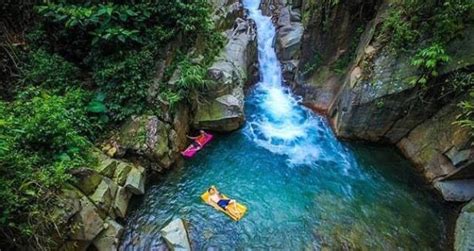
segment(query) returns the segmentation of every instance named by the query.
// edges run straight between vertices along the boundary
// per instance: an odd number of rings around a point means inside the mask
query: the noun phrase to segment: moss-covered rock
[[[124,186],[127,190],[136,195],[139,195],[144,194],[145,190],[145,181],[146,177],[145,174],[145,170],[143,167],[137,166],[138,167],[133,167],[128,174],[127,179]]]
[[[459,251],[467,251],[474,250],[474,200],[465,205],[463,208],[456,222],[455,235],[454,250]]]
[[[110,179],[107,177],[103,177],[102,181],[101,182],[98,186],[93,194],[89,196],[89,199],[101,210],[101,214],[104,215],[108,213],[110,209],[115,198],[116,192],[117,194],[118,185]]]
[[[73,177],[72,184],[81,190],[85,195],[89,195],[93,193],[101,182],[103,178],[103,176],[96,171],[96,170],[88,168],[78,168],[80,169],[75,169],[71,171],[71,173]]]
[[[132,195],[127,189],[123,187],[119,187],[113,203],[113,208],[115,215],[121,218],[125,218],[127,212],[129,201]]]
[[[141,116],[135,116],[129,119],[121,128],[118,133],[104,144],[103,150],[110,152],[110,149],[116,149],[113,151],[115,157],[121,157],[130,156],[137,157],[145,165],[150,166],[156,170],[163,168],[168,168],[173,162],[176,157],[176,152],[173,148],[173,144],[170,140],[170,132],[173,130],[171,124],[162,121],[156,116],[150,116],[145,115]]]
[[[126,180],[127,180],[128,174],[132,168],[132,166],[126,163],[122,162],[117,165],[113,178],[115,182],[119,185],[123,186],[124,185]]]
[[[70,240],[91,241],[103,230],[104,226],[104,222],[99,213],[97,209],[91,201],[86,197],[80,199],[81,210],[76,214],[71,224],[71,231]]]
[[[93,242],[95,248],[99,251],[109,251],[118,250],[119,239],[123,232],[123,228],[120,224],[115,221],[111,219],[107,219],[106,223],[105,224],[105,228],[97,237]]]

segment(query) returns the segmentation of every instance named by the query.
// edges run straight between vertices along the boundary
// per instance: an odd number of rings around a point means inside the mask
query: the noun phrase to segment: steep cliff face
[[[303,1],[304,22],[306,27],[302,42],[301,53],[301,58],[294,81],[294,86],[297,94],[303,95],[305,103],[312,108],[324,113],[327,111],[330,104],[340,87],[343,73],[348,66],[356,48],[358,40],[368,21],[373,19],[376,13],[380,1],[373,0],[351,1],[340,2],[336,1]]]
[[[463,38],[449,42],[446,48],[452,60],[440,70],[440,74],[425,87],[416,86],[410,83],[418,74],[416,68],[409,63],[417,48],[407,48],[406,52],[395,53],[388,49],[380,32],[382,26],[391,7],[387,1],[330,1],[304,0],[302,1],[264,1],[262,7],[273,16],[278,29],[278,37],[276,43],[286,81],[292,86],[295,93],[302,96],[304,104],[318,111],[327,114],[337,135],[343,138],[395,144],[400,148],[407,158],[411,159],[430,182],[436,182],[436,186],[447,200],[466,201],[474,196],[470,191],[473,185],[471,181],[463,181],[461,186],[441,179],[459,180],[472,179],[472,139],[468,130],[453,124],[460,111],[456,104],[464,97],[462,91],[453,91],[450,85],[457,73],[471,74],[474,63],[474,46],[472,26],[465,29]],[[290,47],[281,46],[289,27],[296,27],[294,21],[300,21],[305,30],[299,40],[297,35],[293,36]],[[292,18],[291,13],[300,13],[300,19]],[[465,193],[460,193],[460,186]]]
[[[445,47],[452,59],[439,70],[440,74],[423,88],[410,83],[419,73],[411,64],[411,60],[417,48],[408,48],[403,52],[394,53],[389,49],[380,32],[391,6],[389,1],[339,1],[307,0],[297,1],[269,0],[263,2],[262,7],[268,15],[273,15],[278,31],[276,46],[286,81],[293,89],[296,94],[302,96],[304,104],[311,108],[327,115],[337,135],[343,138],[395,144],[408,159],[412,160],[416,167],[447,201],[471,201],[474,197],[474,157],[473,138],[468,129],[461,127],[455,123],[460,112],[459,102],[466,99],[467,95],[463,90],[453,90],[452,85],[458,75],[471,75],[474,67],[474,34],[472,25],[468,25],[460,39],[450,41]],[[455,250],[468,250],[472,245],[466,237],[473,227],[468,208],[458,218]],[[282,46],[289,31],[295,31],[290,27],[299,27],[293,22],[299,22],[304,28],[303,36],[299,36],[297,32],[291,32],[290,47]]]
[[[465,153],[472,151],[472,139],[469,131],[454,124],[460,111],[457,105],[464,97],[462,92],[453,91],[450,86],[454,76],[460,72],[467,75],[474,63],[472,43],[474,42],[471,29],[466,30],[463,39],[453,41],[447,45],[447,49],[450,53],[452,61],[442,69],[440,75],[425,87],[415,86],[409,82],[417,76],[416,70],[410,63],[410,56],[413,52],[395,54],[388,52],[373,34],[379,22],[383,21],[383,13],[370,23],[359,44],[355,60],[344,77],[343,85],[331,104],[329,110],[329,115],[336,132],[340,137],[396,144],[400,148],[407,158],[411,159],[430,182],[438,181],[448,176],[454,179],[468,179],[472,178],[468,173],[472,172],[463,169],[472,169],[472,165],[465,165],[459,163],[472,162],[472,156]],[[469,181],[460,186],[446,186],[438,182],[436,186],[447,200],[466,201],[474,197],[472,190],[474,182]],[[455,177],[452,173],[458,173]]]

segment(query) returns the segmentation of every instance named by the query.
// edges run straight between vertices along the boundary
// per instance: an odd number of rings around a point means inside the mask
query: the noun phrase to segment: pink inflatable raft
[[[182,156],[187,158],[191,158],[209,142],[213,139],[213,135],[208,133],[206,133],[205,138],[204,138],[202,143],[202,147],[199,148],[194,146],[193,144],[189,145],[187,149],[181,152]]]

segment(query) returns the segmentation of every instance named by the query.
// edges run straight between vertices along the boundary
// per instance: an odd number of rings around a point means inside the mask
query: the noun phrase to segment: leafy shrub
[[[202,90],[207,88],[209,83],[206,78],[207,69],[199,64],[195,63],[191,63],[188,59],[186,59],[179,63],[180,75],[177,84],[178,88],[185,90]]]
[[[443,46],[437,43],[435,43],[430,46],[426,48],[419,50],[413,59],[412,58],[411,64],[421,70],[422,73],[420,77],[413,81],[412,84],[417,84],[426,85],[428,78],[438,76],[438,72],[437,69],[441,64],[446,63],[450,60],[449,56],[447,55]]]
[[[60,96],[35,88],[31,88],[11,104],[0,103],[0,174],[0,229],[4,238],[0,242],[2,246],[13,245],[43,246],[49,239],[45,234],[53,227],[46,213],[49,205],[54,199],[54,191],[62,186],[70,177],[67,171],[72,168],[89,164],[92,160],[89,153],[90,143],[80,133],[90,131],[92,127],[88,121],[85,110],[77,108],[85,104],[76,102],[87,100],[85,92],[78,90],[69,90],[65,96]]]
[[[460,33],[472,19],[472,14],[474,10],[474,2],[470,0],[451,0],[443,1],[429,0],[425,1],[417,0],[398,0],[393,2],[390,10],[382,26],[382,33],[386,34],[389,38],[391,47],[395,50],[402,50],[406,47],[415,45],[420,39],[429,40],[439,43],[445,43],[460,35]]]
[[[461,113],[459,114],[455,123],[463,127],[469,128],[472,136],[474,136],[474,72],[468,73],[459,73],[455,74],[453,78],[448,79],[455,91],[462,93],[466,93],[466,89],[468,94],[467,98],[459,103],[458,105],[461,109]]]
[[[454,123],[460,125],[463,127],[469,128],[472,136],[474,136],[474,90],[469,91],[469,98],[459,103],[459,107],[462,109],[462,113],[459,115],[457,121]]]
[[[98,66],[94,74],[94,79],[101,90],[105,93],[106,97],[105,101],[108,108],[115,120],[122,120],[134,114],[141,114],[147,107],[147,96],[151,81],[150,76],[154,68],[153,61],[153,55],[147,50],[143,50],[139,52],[130,52],[119,58],[106,60]]]
[[[412,27],[412,23],[406,20],[405,19],[405,15],[402,14],[402,10],[395,8],[391,9],[387,17],[384,21],[382,27],[382,33],[386,34],[390,34],[390,43],[391,47],[398,49],[402,49],[406,46],[411,44],[416,41],[420,34]]]
[[[23,70],[22,79],[21,81],[25,84],[31,84],[44,87],[49,89],[62,90],[69,86],[73,86],[78,85],[79,69],[71,63],[66,61],[60,56],[56,54],[51,54],[41,49],[39,49],[28,54],[26,65]]]

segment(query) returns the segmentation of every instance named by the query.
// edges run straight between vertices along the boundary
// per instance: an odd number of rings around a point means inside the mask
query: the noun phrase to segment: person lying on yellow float
[[[233,219],[237,221],[243,216],[247,209],[246,207],[238,203],[234,200],[228,198],[224,195],[219,192],[215,186],[211,186],[201,197],[206,203],[223,212]]]

